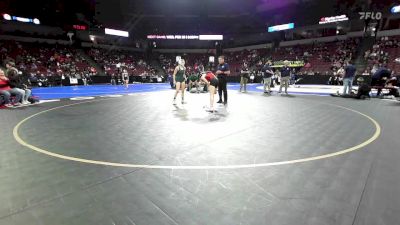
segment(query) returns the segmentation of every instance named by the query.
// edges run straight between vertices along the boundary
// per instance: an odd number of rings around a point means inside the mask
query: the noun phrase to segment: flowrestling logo
[[[382,13],[380,12],[359,12],[360,16],[360,20],[368,20],[366,19],[380,20],[382,17]]]

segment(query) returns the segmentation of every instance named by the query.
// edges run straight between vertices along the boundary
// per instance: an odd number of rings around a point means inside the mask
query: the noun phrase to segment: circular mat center
[[[192,94],[187,97],[188,104],[173,106],[169,92],[149,94],[144,96],[127,96],[122,98],[90,101],[61,106],[38,113],[20,122],[14,129],[14,135],[18,142],[36,151],[60,158],[81,162],[114,166],[154,168],[233,168],[276,165],[320,159],[356,150],[370,143],[379,136],[380,129],[375,120],[359,112],[339,106],[325,104],[320,101],[312,101],[300,98],[264,97],[253,94],[248,95],[230,94],[230,106],[217,106],[218,112],[212,114],[205,111],[202,107],[207,104],[208,94]]]

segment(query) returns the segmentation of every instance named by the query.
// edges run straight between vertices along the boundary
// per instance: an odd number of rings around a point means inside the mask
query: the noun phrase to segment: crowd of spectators
[[[264,49],[256,49],[258,50],[252,49],[254,50],[245,50],[230,52],[227,55],[227,59],[230,63],[232,75],[238,75],[242,69],[243,65],[247,65],[249,67],[253,67],[257,65],[260,61],[263,61],[262,56],[263,55],[268,55],[265,53],[269,52],[268,53],[270,52]]]
[[[16,69],[29,79],[34,85],[45,86],[49,85],[48,79],[53,80],[54,77],[65,78],[83,78],[90,79],[91,76],[96,74],[96,70],[88,64],[85,58],[77,52],[77,50],[69,46],[41,44],[37,43],[21,43],[13,41],[0,42],[0,59],[3,65],[7,62],[14,62]]]
[[[266,57],[274,61],[284,60],[303,61],[304,65],[298,72],[299,75],[330,75],[336,72],[340,69],[343,68],[346,62],[355,56],[355,52],[360,39],[356,38],[346,40],[324,43],[315,43],[307,45],[299,45],[290,47],[276,48],[273,53]],[[263,60],[267,60],[263,56]]]
[[[168,54],[164,53],[158,55],[158,60],[160,64],[161,67],[165,73],[170,74],[174,69],[177,64],[176,61],[176,57],[179,56],[185,60],[186,69],[187,73],[192,73],[196,71],[201,64],[203,66],[205,70],[212,70],[212,69],[215,65],[214,63],[210,63],[209,60],[209,56],[213,56],[215,54],[211,53],[195,53],[173,54]]]
[[[400,64],[394,60],[399,57],[400,53],[400,36],[393,36],[391,37],[383,37],[379,38],[375,44],[373,45],[371,49],[365,52],[364,58],[367,62],[367,67],[363,74],[368,75],[374,74],[378,68],[384,65],[391,69],[395,74],[400,74]]]
[[[127,71],[129,75],[139,76],[143,76],[155,74],[156,70],[146,61],[143,53],[139,52],[131,52],[120,50],[93,49],[87,51],[89,56],[93,58],[96,63],[101,66],[101,67],[107,75],[118,74],[122,73],[123,69]]]
[[[57,77],[61,80],[70,77],[90,81],[90,77],[97,74],[95,67],[100,68],[106,75],[117,76],[124,72],[132,76],[147,76],[158,75],[156,69],[147,61],[144,53],[121,50],[109,50],[98,48],[87,49],[83,51],[68,45],[35,43],[22,43],[14,41],[1,41],[0,46],[0,61],[2,66],[9,62],[13,62],[13,66],[21,75],[29,86],[52,86],[52,77]],[[251,71],[257,71],[267,61],[279,61],[287,60],[304,62],[304,66],[292,70],[297,75],[330,75],[329,84],[341,84],[344,68],[348,61],[355,58],[355,54],[361,38],[351,38],[346,40],[323,43],[317,43],[270,49],[266,49],[231,51],[225,52],[226,61],[230,64],[231,76],[236,76],[240,75],[243,65],[247,65]],[[393,75],[397,75],[400,71],[400,63],[394,62],[400,53],[400,36],[380,37],[369,51],[365,51],[364,58],[368,64],[363,72],[358,71],[357,74],[372,75],[380,68],[385,67],[391,70]],[[155,57],[166,74],[171,74],[176,65],[176,56],[179,55],[186,60],[187,74],[197,72],[198,68],[213,70],[217,64],[209,61],[209,56],[216,56],[214,50],[206,53],[173,54],[169,53],[160,54]],[[91,57],[98,66],[91,66],[86,58]],[[20,103],[27,103],[23,99]]]
[[[315,43],[308,45],[301,45],[286,47],[280,47],[273,49],[262,49],[231,51],[224,54],[227,61],[230,64],[231,76],[238,76],[244,64],[248,65],[251,70],[257,72],[258,68],[265,62],[269,60],[273,62],[286,60],[295,61],[304,61],[304,67],[295,69],[298,75],[326,75],[339,74],[336,72],[343,68],[346,62],[355,56],[356,48],[359,42],[358,37],[346,40],[324,43]],[[161,66],[166,73],[171,73],[176,64],[176,56],[179,55],[185,59],[188,71],[200,64],[204,65],[206,69],[211,69],[215,67],[215,64],[209,62],[207,58],[213,54],[195,54],[160,54],[158,57]]]
[[[160,54],[158,57],[161,66],[166,73],[171,73],[176,65],[176,56],[181,56],[186,62],[186,66],[188,73],[191,73],[197,69],[200,65],[204,66],[205,70],[211,70],[215,69],[217,63],[216,62],[217,58],[214,52],[208,53],[198,53],[176,54]],[[242,65],[245,64],[252,66],[256,65],[260,59],[260,52],[263,52],[265,50],[243,50],[239,51],[228,52],[224,54],[225,57],[230,66],[231,76],[235,76],[239,75]],[[214,62],[210,62],[209,57],[214,55]]]

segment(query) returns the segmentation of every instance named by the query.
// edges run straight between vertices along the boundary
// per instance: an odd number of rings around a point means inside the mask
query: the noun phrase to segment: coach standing
[[[271,67],[271,62],[269,61],[267,62],[266,62],[262,68],[262,71],[264,83],[264,93],[271,93],[271,84],[272,79],[271,79],[274,74],[274,73]]]
[[[281,75],[280,86],[279,93],[281,93],[283,87],[285,88],[285,92],[286,96],[288,94],[287,90],[289,85],[290,76],[291,74],[291,70],[289,66],[289,61],[285,60],[284,62],[284,66],[282,67],[280,71]]]
[[[216,103],[224,103],[225,105],[228,103],[227,88],[227,76],[230,75],[230,71],[229,66],[226,62],[225,64],[225,60],[224,56],[219,56],[218,60],[219,64],[218,64],[216,73],[219,81],[218,85],[219,101]],[[223,102],[222,100],[222,92],[224,95]]]

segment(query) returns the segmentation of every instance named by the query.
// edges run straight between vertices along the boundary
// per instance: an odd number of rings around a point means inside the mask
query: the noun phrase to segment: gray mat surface
[[[309,162],[277,166],[240,169],[211,169],[195,170],[123,168],[88,164],[60,159],[38,153],[17,143],[13,137],[12,130],[17,123],[28,116],[47,109],[77,102],[66,101],[44,104],[22,109],[0,111],[1,134],[0,167],[0,224],[62,225],[81,224],[286,224],[306,225],[313,224],[372,224],[398,224],[400,220],[400,167],[397,162],[400,157],[399,147],[400,103],[381,100],[362,101],[317,96],[265,97],[258,93],[242,94],[230,92],[230,103],[228,107],[220,106],[215,114],[206,113],[203,107],[208,101],[208,94],[188,94],[186,105],[174,107],[171,100],[172,91],[101,100],[62,108],[33,117],[21,126],[19,134],[28,143],[55,153],[86,159],[120,163],[177,166],[219,166],[277,162],[327,154],[360,144],[375,133],[375,126],[365,117],[334,105],[342,106],[362,112],[374,118],[382,127],[382,133],[376,141],[358,151],[335,157]]]

